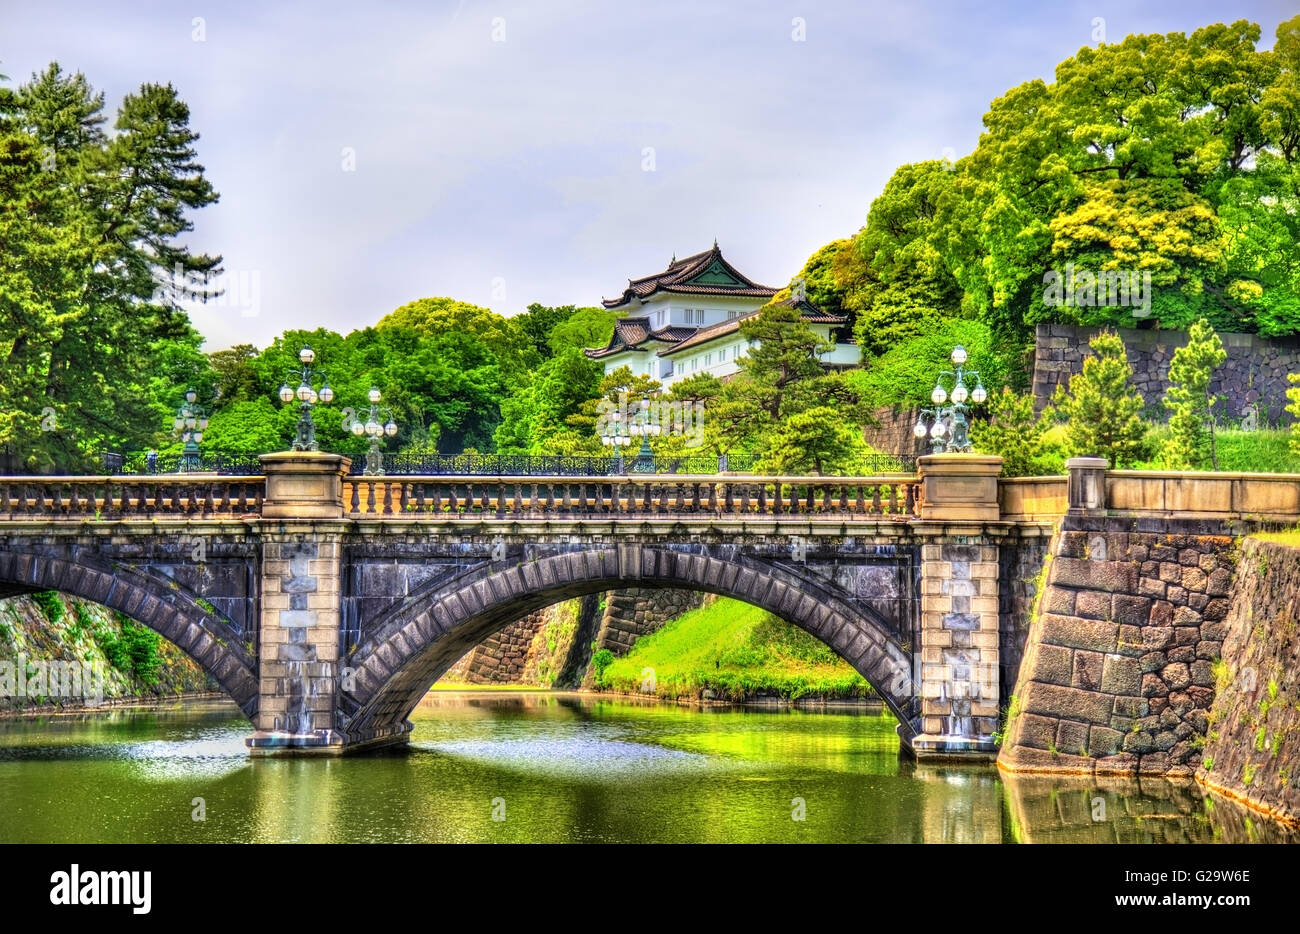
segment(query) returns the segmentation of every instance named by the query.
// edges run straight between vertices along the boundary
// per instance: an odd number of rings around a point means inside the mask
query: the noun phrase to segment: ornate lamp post
[[[941,371],[931,394],[932,407],[921,409],[914,430],[914,437],[922,439],[929,435],[933,453],[961,453],[970,452],[968,411],[967,401],[976,406],[984,403],[987,397],[978,371],[964,369],[968,356],[965,348],[958,344],[950,356],[955,370]],[[950,394],[944,386],[944,377],[950,377],[954,383]],[[968,390],[966,381],[973,377],[976,384],[974,390]],[[950,396],[951,404],[945,405]]]
[[[624,473],[623,448],[631,442],[628,420],[624,418],[621,406],[614,406],[607,419],[602,419],[600,423],[600,433],[602,444],[614,448],[616,460],[614,470],[615,475]]]
[[[319,393],[313,386],[317,372],[311,368],[316,353],[309,347],[303,347],[298,355],[302,365],[300,374],[291,374],[290,378],[301,378],[296,390],[290,387],[288,379],[280,388],[279,397],[285,404],[291,403],[296,397],[300,404],[300,415],[292,447],[292,451],[315,451],[319,449],[316,441],[312,409],[315,404],[328,404],[334,399],[334,393],[328,382],[328,377],[321,374],[323,382]]]
[[[632,466],[632,472],[647,473],[654,471],[654,455],[649,443],[649,437],[660,434],[661,426],[651,416],[651,403],[648,397],[642,397],[635,410],[624,416],[621,405],[611,411],[608,419],[603,421],[600,428],[602,443],[615,448],[616,460],[614,472],[619,475],[625,472],[623,449],[632,443],[635,437],[641,437],[641,445]]]
[[[381,409],[378,405],[382,397],[378,387],[372,387],[369,391],[370,411],[366,420],[352,419],[351,432],[357,436],[367,435],[370,439],[370,447],[366,457],[366,465],[362,475],[371,476],[381,476],[385,473],[382,463],[382,456],[378,449],[381,436],[393,437],[398,433],[398,427],[394,420],[391,410],[385,408]],[[387,423],[380,424],[380,413],[387,413]]]
[[[208,419],[204,408],[196,403],[197,393],[195,389],[189,387],[185,393],[185,400],[179,407],[173,423],[174,433],[179,435],[184,442],[184,446],[179,469],[183,472],[198,470],[201,465],[199,442],[201,442],[208,423]]]
[[[656,436],[660,433],[661,427],[656,419],[652,419],[651,403],[648,396],[643,396],[638,408],[636,419],[629,427],[632,435],[641,437],[641,444],[633,468],[633,472],[644,473],[652,473],[654,469],[654,455],[649,442],[650,436]]]

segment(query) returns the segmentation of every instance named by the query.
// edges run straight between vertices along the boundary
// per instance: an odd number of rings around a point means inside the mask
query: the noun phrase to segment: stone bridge
[[[347,477],[348,459],[326,453],[284,453],[263,456],[264,477],[0,477],[0,596],[53,589],[108,605],[157,631],[187,653],[232,697],[256,728],[248,742],[254,754],[336,753],[404,742],[411,728],[407,717],[432,683],[475,643],[541,606],[594,592],[632,586],[693,589],[732,597],[769,610],[824,641],[868,680],[898,718],[901,740],[919,757],[992,757],[999,714],[1019,667],[1029,580],[1041,563],[1055,520],[1065,510],[1065,478],[998,482],[999,459],[955,454],[921,458],[917,474],[838,478],[741,476],[523,477]]]

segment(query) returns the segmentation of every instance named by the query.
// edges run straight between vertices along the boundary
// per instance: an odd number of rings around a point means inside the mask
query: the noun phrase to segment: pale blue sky
[[[227,271],[247,284],[226,307],[194,305],[192,316],[213,350],[246,340],[262,346],[285,328],[327,326],[346,333],[419,296],[449,295],[513,315],[531,302],[589,304],[618,293],[628,277],[660,271],[671,257],[706,249],[715,237],[740,270],[766,284],[783,285],[819,245],[858,230],[872,201],[899,163],[967,154],[975,145],[988,102],[1024,80],[1050,78],[1055,64],[1093,41],[1094,18],[1103,17],[1109,42],[1132,32],[1190,31],[1207,23],[1245,18],[1261,24],[1264,46],[1295,3],[1272,0],[975,4],[916,2],[888,5],[810,0],[721,4],[697,0],[632,2],[434,0],[424,3],[141,2],[0,2],[0,71],[18,83],[53,59],[104,89],[109,110],[143,81],[172,82],[191,107],[200,158],[222,201],[195,214],[194,246],[225,254]],[[804,21],[805,41],[793,41],[796,16]],[[355,153],[355,171],[344,171],[345,147]],[[654,149],[654,171],[643,171],[646,148]]]

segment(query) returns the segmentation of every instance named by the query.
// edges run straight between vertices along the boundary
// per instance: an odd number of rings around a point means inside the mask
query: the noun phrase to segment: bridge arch
[[[0,550],[0,597],[50,590],[85,599],[122,613],[172,642],[221,686],[251,720],[260,705],[255,660],[222,629],[219,615],[204,609],[193,596],[172,581],[118,565],[109,566],[78,556],[76,560],[41,554]]]
[[[518,618],[559,601],[600,591],[629,586],[693,589],[734,598],[772,612],[823,641],[869,681],[898,719],[904,740],[916,731],[917,704],[912,689],[912,655],[871,611],[847,602],[829,581],[790,568],[703,546],[658,546],[631,544],[574,550],[518,564],[481,564],[449,580],[432,584],[371,625],[371,634],[344,660],[346,680],[339,696],[348,741],[366,743],[408,732],[408,716],[434,682],[467,650]]]

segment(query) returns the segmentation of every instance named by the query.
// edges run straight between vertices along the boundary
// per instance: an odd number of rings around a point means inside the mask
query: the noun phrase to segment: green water
[[[893,719],[877,713],[695,711],[667,705],[553,693],[432,693],[413,716],[415,728],[409,753],[336,759],[248,759],[243,741],[250,728],[231,704],[191,703],[160,710],[117,710],[88,715],[0,721],[0,842],[686,841],[741,842],[1282,841],[1295,834],[1221,799],[1208,800],[1193,786],[1158,781],[1093,783],[1061,779],[1011,779],[988,767],[922,766],[899,757]],[[193,819],[201,797],[207,820]]]

